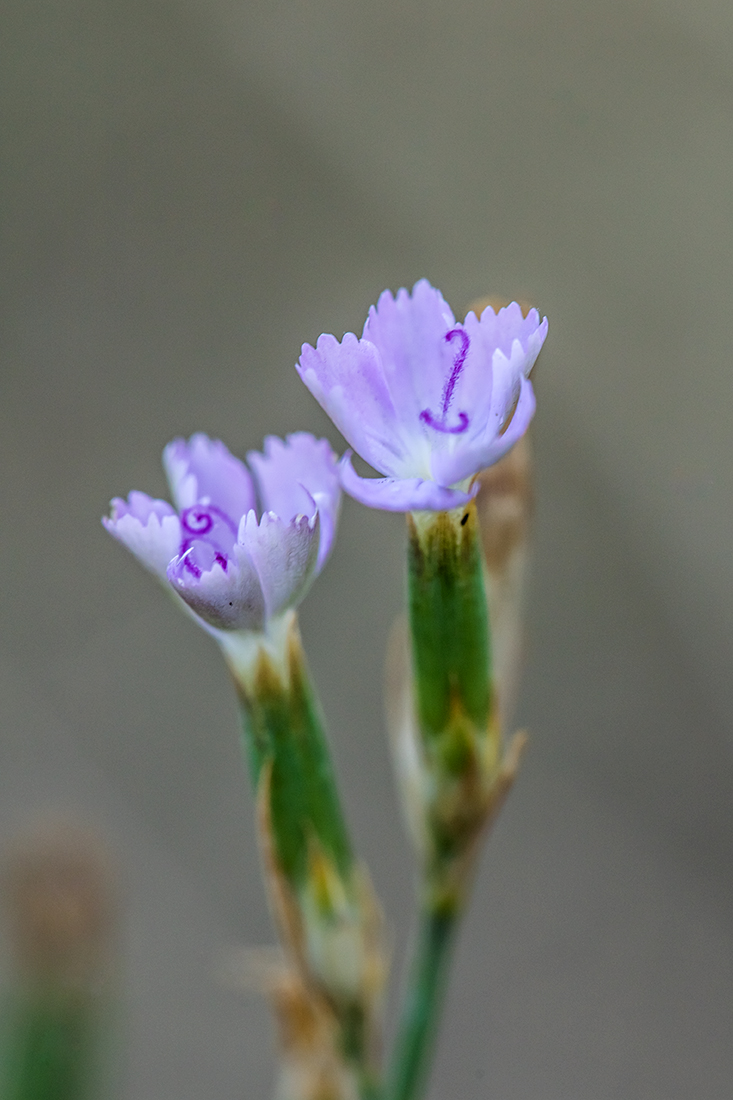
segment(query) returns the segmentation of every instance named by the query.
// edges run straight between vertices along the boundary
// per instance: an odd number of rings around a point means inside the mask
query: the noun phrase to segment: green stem
[[[434,910],[425,908],[422,913],[409,981],[395,1044],[384,1100],[417,1100],[426,1081],[445,987],[445,977],[459,915],[457,910]]]
[[[352,957],[370,949],[368,927],[372,918],[364,885],[360,886],[359,875],[339,797],[333,765],[319,705],[300,640],[295,616],[292,612],[272,635],[246,638],[239,649],[232,643],[224,650],[234,675],[242,716],[243,744],[259,803],[259,824],[268,858],[264,867],[280,921],[280,932],[304,973],[305,985],[324,993],[338,1023],[337,1054],[357,1079],[361,1100],[375,1100],[378,1096],[369,1057],[374,1005],[367,980],[370,966],[354,979]]]
[[[282,643],[283,649],[279,662],[273,661],[266,648],[256,649],[249,682],[233,667],[243,723],[243,747],[256,789],[265,763],[271,765],[270,788],[270,811],[276,851],[285,875],[296,890],[307,881],[313,841],[317,841],[345,880],[351,874],[354,858],[338,793],[336,780],[320,707],[301,644],[295,617]]]

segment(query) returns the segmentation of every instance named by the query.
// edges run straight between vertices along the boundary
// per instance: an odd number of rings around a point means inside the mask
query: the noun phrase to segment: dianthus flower
[[[183,600],[195,619],[217,640],[234,680],[242,718],[243,742],[257,798],[257,820],[271,896],[277,899],[283,937],[293,964],[293,980],[309,1012],[321,1012],[338,1050],[349,1051],[349,1073],[366,1074],[372,1033],[379,1023],[379,980],[383,967],[370,887],[356,861],[341,807],[321,714],[299,634],[296,607],[327,558],[334,540],[341,494],[336,458],[327,442],[301,432],[282,440],[268,436],[262,453],[250,452],[247,467],[221,443],[201,434],[171,442],[165,449],[163,459],[175,507],[139,492],[112,501],[112,517],[102,520],[107,530],[120,541],[170,590]]]
[[[330,552],[338,518],[340,490],[335,456],[326,440],[317,440],[307,433],[296,433],[283,440],[267,437],[263,454],[252,452],[247,457],[252,472],[220,442],[198,433],[188,441],[177,439],[165,448],[163,459],[175,507],[133,490],[126,501],[118,498],[111,501],[112,517],[103,519],[106,529],[129,549],[158,578],[173,589],[208,627],[220,631],[264,631],[271,620],[299,603]]]
[[[315,349],[305,343],[297,369],[302,379],[356,452],[386,477],[381,479],[358,477],[347,454],[341,462],[341,483],[347,492],[365,505],[393,511],[446,510],[463,505],[473,496],[470,483],[475,474],[499,460],[525,432],[534,413],[535,401],[529,374],[546,337],[547,325],[532,308],[525,319],[517,302],[495,312],[490,306],[478,317],[471,311],[460,324],[439,292],[423,279],[416,283],[411,294],[403,288],[395,297],[386,289],[369,312],[361,340],[348,332],[339,343],[333,335],[321,335]]]

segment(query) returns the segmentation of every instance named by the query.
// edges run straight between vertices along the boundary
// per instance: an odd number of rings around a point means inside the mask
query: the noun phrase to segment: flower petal
[[[338,486],[339,491],[335,506],[333,497],[324,492],[313,492],[313,498],[317,508],[320,535],[316,569],[316,576],[320,573],[331,551],[335,538],[340,511],[341,495],[340,478]]]
[[[388,473],[399,473],[410,456],[400,438],[400,420],[385,380],[381,357],[375,346],[366,340],[358,340],[353,333],[346,333],[340,344],[332,335],[321,335],[315,349],[304,343],[297,369],[302,380],[350,444],[368,461],[378,469]]]
[[[173,499],[180,512],[203,500],[219,508],[237,524],[242,516],[255,506],[255,494],[250,473],[241,461],[231,454],[224,444],[197,432],[188,442],[179,438],[168,444],[163,453],[163,462],[168,478]]]
[[[485,438],[487,427],[492,426],[498,432],[516,402],[519,392],[521,379],[528,376],[540,350],[547,330],[547,321],[540,325],[537,310],[530,310],[526,319],[516,302],[494,314],[490,307],[483,311],[480,320],[472,313],[467,314],[464,325],[469,345],[463,368],[456,382],[452,400],[453,418],[464,410],[468,415],[467,431],[457,435],[446,435],[442,441],[435,439],[435,450],[459,451],[470,446],[476,438]]]
[[[536,404],[532,384],[522,377],[516,406],[504,431],[497,431],[498,422],[495,418],[487,427],[483,436],[472,440],[460,450],[435,452],[431,459],[434,478],[441,483],[454,484],[493,464],[503,457],[526,431],[534,414]]]
[[[336,457],[326,439],[318,440],[308,432],[290,434],[285,441],[271,435],[264,440],[264,454],[250,452],[247,457],[258,485],[263,511],[272,511],[287,523],[300,515],[313,516],[317,507],[319,515],[320,537],[317,571],[321,569],[330,551],[334,539],[340,508],[341,490]]]
[[[239,539],[256,568],[264,596],[266,616],[269,618],[288,607],[295,607],[304,596],[316,571],[320,535],[317,511],[311,519],[303,515],[287,523],[272,512],[266,512],[258,523],[253,511],[241,521]]]
[[[168,564],[178,552],[181,541],[181,531],[180,522],[172,507],[165,501],[153,499],[141,492],[131,491],[127,501],[115,497],[111,502],[112,515],[101,520],[109,533],[128,548],[144,566],[164,581]]]
[[[521,384],[520,394],[516,406],[510,418],[494,441],[486,455],[482,467],[490,466],[497,462],[508,453],[515,444],[526,432],[534,415],[536,407],[536,400],[532,383],[525,377]]]
[[[478,484],[468,493],[444,487],[431,480],[416,478],[406,479],[386,478],[380,479],[362,478],[355,473],[351,461],[351,454],[347,451],[340,463],[341,484],[346,492],[361,503],[371,507],[392,511],[432,510],[441,511],[459,507],[467,503],[478,492]]]
[[[457,348],[446,337],[456,326],[454,315],[439,290],[433,288],[426,279],[421,279],[414,286],[411,294],[402,287],[394,298],[388,289],[382,293],[376,306],[371,306],[362,337],[374,344],[381,354],[385,378],[404,428],[411,434],[425,434],[420,415],[424,409],[438,409],[457,354]]]
[[[171,560],[166,576],[176,592],[200,618],[213,627],[223,630],[261,630],[265,622],[265,600],[257,571],[245,548],[236,544],[223,566],[217,559],[209,570],[203,571],[189,564],[190,552]]]

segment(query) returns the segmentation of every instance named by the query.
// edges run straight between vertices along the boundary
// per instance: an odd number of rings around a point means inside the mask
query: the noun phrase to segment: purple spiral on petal
[[[194,535],[200,536],[208,534],[213,528],[215,519],[222,520],[236,537],[237,527],[228,515],[216,506],[196,504],[186,509],[181,514],[181,522],[185,530]]]
[[[228,553],[236,538],[237,526],[225,512],[213,505],[199,503],[184,510],[180,517],[184,535],[179,551],[183,568],[197,580],[216,561],[226,572],[228,564]]]
[[[199,535],[205,535],[212,529],[214,521],[209,512],[202,508],[197,506],[192,506],[185,510],[181,515],[181,521],[183,528],[192,534]]]

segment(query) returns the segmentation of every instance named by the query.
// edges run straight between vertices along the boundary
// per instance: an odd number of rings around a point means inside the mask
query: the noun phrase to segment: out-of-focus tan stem
[[[497,694],[500,724],[505,736],[510,726],[517,695],[523,653],[523,626],[525,597],[530,557],[529,548],[534,501],[531,428],[503,459],[480,473],[477,505],[487,580],[487,596],[491,626],[493,678]],[[510,299],[491,295],[473,302],[470,307],[478,317],[488,305],[497,311],[509,304]],[[526,317],[531,306],[521,299],[517,301]]]
[[[116,905],[110,862],[99,840],[90,832],[62,822],[52,822],[20,838],[6,854],[3,876],[4,898],[10,943],[15,963],[1,1073],[0,1093],[5,1100],[83,1100],[98,1093],[100,1069],[100,1041],[104,1032],[103,1021],[113,988],[115,972],[114,930]]]

